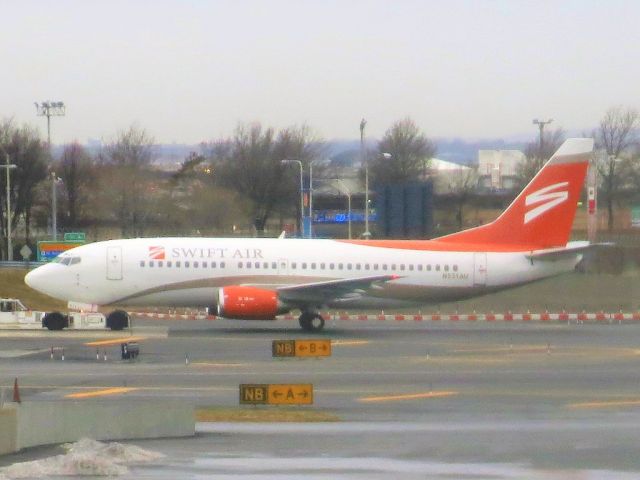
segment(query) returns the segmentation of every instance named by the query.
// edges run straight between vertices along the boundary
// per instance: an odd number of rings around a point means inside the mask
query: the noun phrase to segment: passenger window
[[[170,268],[171,266],[172,268],[172,261],[167,261],[166,264],[166,266]]]
[[[338,269],[341,270],[343,269],[343,264],[341,263],[338,264]]]
[[[430,264],[428,264],[426,268],[427,271],[431,271],[432,268]]]
[[[440,271],[440,266],[438,263],[435,268],[436,271]]]
[[[257,269],[261,268],[260,267],[260,262],[255,262],[254,267]]]
[[[391,265],[391,269],[395,271],[396,270],[396,266],[397,265],[393,264]]]
[[[359,264],[356,264],[356,270],[360,270],[361,268],[361,264],[357,263]]]
[[[272,269],[276,269],[277,268],[277,264],[276,262],[272,262],[271,267]]]
[[[149,261],[149,267],[154,267],[154,261]]]
[[[269,267],[269,266],[268,262],[263,262],[263,269],[268,269]]]
[[[403,271],[405,270],[405,265],[403,264],[400,265],[400,270]]]
[[[458,266],[456,265],[453,266],[453,271],[456,272],[458,271]]]
[[[445,265],[444,267],[444,271],[449,271],[449,265]]]
[[[190,263],[189,261],[185,261],[184,264],[185,268],[189,268],[190,267]]]
[[[302,269],[306,269],[307,267],[307,263],[303,262],[301,265],[301,267]]]
[[[382,270],[386,270],[385,271],[387,270],[387,265],[385,264],[382,265]]]
[[[216,264],[217,266],[216,262],[211,262],[211,268],[216,268]]]
[[[251,268],[252,265],[251,262],[247,261],[246,264],[246,268]]]
[[[163,261],[158,261],[158,267],[163,267]]]
[[[199,264],[199,262],[195,261],[193,264],[194,269],[195,268],[198,268]]]
[[[241,269],[243,268],[243,264],[242,262],[238,262],[238,268]]]
[[[220,268],[225,268],[225,262],[220,262]]]
[[[422,271],[423,269],[423,268],[422,264],[421,264],[417,265],[417,267],[418,271]]]
[[[145,267],[145,261],[140,261],[140,267]]]
[[[347,269],[350,270],[352,269],[352,264],[350,263],[347,264]]]
[[[181,263],[180,261],[176,261],[176,268],[180,268],[181,267]]]
[[[207,268],[208,266],[208,262],[204,261],[202,263],[202,268]]]
[[[374,268],[372,269],[377,270],[379,269],[379,265],[378,264],[374,264]]]
[[[409,271],[413,271],[414,270],[414,266],[412,264],[408,266]]]
[[[294,269],[296,269],[297,265],[297,263],[296,262],[292,262],[291,264],[291,268]]]
[[[335,264],[331,263],[330,262],[329,267],[332,271],[334,269],[334,265]]]
[[[311,269],[314,269],[315,271],[316,267],[316,263],[311,263]]]
[[[368,264],[369,263],[365,264],[365,270],[369,270],[370,269],[370,265]]]
[[[321,263],[320,266],[320,267],[323,271],[325,268],[325,263]]]

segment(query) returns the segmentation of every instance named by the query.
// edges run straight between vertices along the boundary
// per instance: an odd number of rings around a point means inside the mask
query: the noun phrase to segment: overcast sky
[[[305,1],[301,0],[229,1],[70,1],[0,0],[0,118],[8,117],[37,126],[46,136],[46,119],[37,117],[33,101],[62,100],[67,106],[67,117],[52,119],[53,144],[90,138],[109,139],[136,121],[159,142],[195,143],[231,134],[238,122],[258,121],[277,128],[307,122],[322,138],[358,138],[360,118],[368,119],[367,136],[379,137],[393,121],[410,115],[429,136],[477,138],[509,136],[536,132],[531,119],[549,117],[570,131],[594,127],[607,108],[613,105],[640,107],[640,1],[620,1],[402,1]]]

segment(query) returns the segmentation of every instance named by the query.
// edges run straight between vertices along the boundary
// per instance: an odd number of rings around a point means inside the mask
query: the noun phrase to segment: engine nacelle
[[[217,312],[219,316],[232,319],[257,320],[274,320],[275,316],[288,310],[278,299],[278,292],[273,290],[269,290],[246,286],[228,286],[219,289],[218,294]]]

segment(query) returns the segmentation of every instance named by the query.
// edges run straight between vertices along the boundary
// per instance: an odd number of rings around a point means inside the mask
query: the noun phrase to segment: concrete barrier
[[[11,453],[18,451],[19,449],[17,445],[17,414],[16,409],[13,404],[6,404],[0,407],[0,455]]]
[[[0,454],[14,452],[30,447],[76,441],[84,437],[100,440],[149,439],[156,438],[193,436],[195,432],[195,420],[193,407],[159,400],[137,400],[119,400],[47,401],[25,402],[18,404],[8,404],[0,410]]]

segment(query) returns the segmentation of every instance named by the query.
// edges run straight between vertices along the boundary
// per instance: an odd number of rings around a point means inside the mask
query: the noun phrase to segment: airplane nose
[[[41,272],[38,272],[39,268],[37,268],[25,274],[24,280],[25,284],[31,288],[34,289],[38,290],[38,278],[41,277]]]

